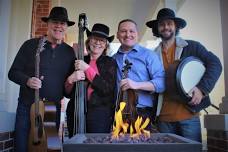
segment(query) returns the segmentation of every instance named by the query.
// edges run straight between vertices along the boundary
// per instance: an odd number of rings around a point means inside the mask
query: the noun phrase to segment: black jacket
[[[40,53],[40,76],[44,76],[44,79],[42,81],[42,87],[40,90],[40,97],[41,99],[45,98],[47,100],[56,102],[62,100],[64,93],[64,83],[67,77],[70,73],[70,69],[71,69],[75,59],[74,51],[72,47],[63,42],[54,49],[51,48],[50,42],[46,42],[45,49]],[[23,102],[26,104],[31,105],[34,101],[34,89],[29,88],[26,84],[28,79],[35,75],[35,55],[38,45],[39,41],[38,37],[34,39],[31,39],[24,42],[24,43],[19,50],[9,71],[8,76],[10,80],[21,86],[20,87],[19,98],[18,97],[19,102]]]
[[[116,80],[116,74],[117,66],[116,61],[112,58],[108,56],[101,55],[97,60],[96,62],[99,73],[99,75],[96,75],[91,83],[91,88],[92,86],[93,91],[90,98],[90,101],[87,102],[87,106],[89,107],[93,107],[106,106],[111,108],[114,106],[116,93],[115,94]],[[71,94],[71,99],[69,104],[67,108],[69,110],[73,110],[74,108],[72,103],[74,102],[75,94],[75,88],[74,88]],[[84,61],[89,64],[90,60],[90,56],[85,56]]]

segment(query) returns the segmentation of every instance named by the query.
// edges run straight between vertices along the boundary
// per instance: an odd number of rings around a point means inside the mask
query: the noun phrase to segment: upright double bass
[[[78,81],[76,82],[75,97],[75,103],[74,108],[75,106],[74,113],[74,122],[73,135],[77,134],[78,133],[85,133],[86,129],[86,124],[85,117],[86,109],[85,86],[84,81]],[[79,15],[78,27],[79,29],[78,47],[78,51],[75,52],[75,54],[78,60],[84,60],[84,31],[86,30],[87,24],[87,18],[85,13],[83,13]]]

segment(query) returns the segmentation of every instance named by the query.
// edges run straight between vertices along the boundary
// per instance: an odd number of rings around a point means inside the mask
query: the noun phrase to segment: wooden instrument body
[[[129,89],[125,91],[121,90],[121,87],[119,90],[117,101],[117,107],[119,110],[119,106],[120,102],[125,102],[126,104],[126,106],[123,111],[122,116],[123,114],[123,119],[129,123],[130,124],[134,122],[137,118],[137,112],[136,108],[137,102],[137,95],[134,89]],[[131,67],[132,63],[130,63],[126,58],[125,62],[125,66],[124,66],[122,71],[123,73],[122,78],[124,79],[128,78],[128,74],[129,70]]]
[[[136,108],[137,102],[136,104],[137,99],[137,95],[135,91],[131,89],[125,91],[121,91],[119,95],[119,99],[118,103],[123,102],[124,102],[126,103],[126,107],[124,109],[122,113],[123,119],[130,124],[131,122],[135,122],[135,121],[137,118],[137,113]]]
[[[44,105],[43,101],[39,101],[32,104],[30,113],[31,127],[29,135],[28,146],[28,151],[31,152],[46,152],[47,150],[47,141],[45,132],[43,124],[44,112]],[[38,106],[40,112],[36,113],[36,106]]]
[[[55,152],[60,152],[62,148],[62,143],[59,134],[58,129],[56,125],[56,119],[57,111],[56,107],[55,102],[48,101],[44,101],[45,114],[44,117],[44,127],[47,139],[47,147],[48,151]]]
[[[35,91],[35,95],[34,102],[31,107],[30,112],[30,122],[31,124],[29,137],[28,144],[28,148],[29,152],[46,152],[47,150],[47,143],[46,136],[43,123],[44,117],[44,105],[43,101],[40,100],[39,93],[39,89],[36,89]],[[40,78],[39,70],[40,62],[40,51],[41,53],[43,49],[44,51],[44,46],[46,42],[46,37],[41,37],[36,51],[35,62],[35,76],[36,78]]]

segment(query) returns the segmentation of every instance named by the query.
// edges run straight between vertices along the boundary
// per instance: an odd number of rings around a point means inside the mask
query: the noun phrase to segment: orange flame
[[[134,124],[129,125],[129,124],[123,121],[122,113],[126,105],[126,103],[125,102],[121,102],[120,105],[120,109],[116,112],[115,113],[115,125],[113,125],[113,129],[112,136],[113,139],[118,139],[120,134],[121,135],[127,134],[128,127],[130,126],[130,137],[133,138],[139,138],[140,135],[144,135],[147,138],[151,137],[150,136],[150,131],[146,130],[145,129],[149,123],[150,121],[149,117],[148,119],[147,117],[144,123],[142,117],[137,116],[139,117],[137,119],[134,123]]]

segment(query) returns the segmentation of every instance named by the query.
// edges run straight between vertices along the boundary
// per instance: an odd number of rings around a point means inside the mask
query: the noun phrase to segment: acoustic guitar
[[[31,107],[30,116],[31,126],[29,136],[28,144],[28,148],[29,152],[46,152],[47,150],[47,143],[46,136],[44,128],[43,120],[44,116],[44,105],[43,101],[40,100],[39,95],[39,89],[35,90],[35,100]],[[35,77],[40,78],[39,73],[40,55],[40,51],[41,53],[43,49],[44,51],[44,46],[46,41],[46,37],[41,37],[39,41],[38,47],[36,51],[35,62]]]

